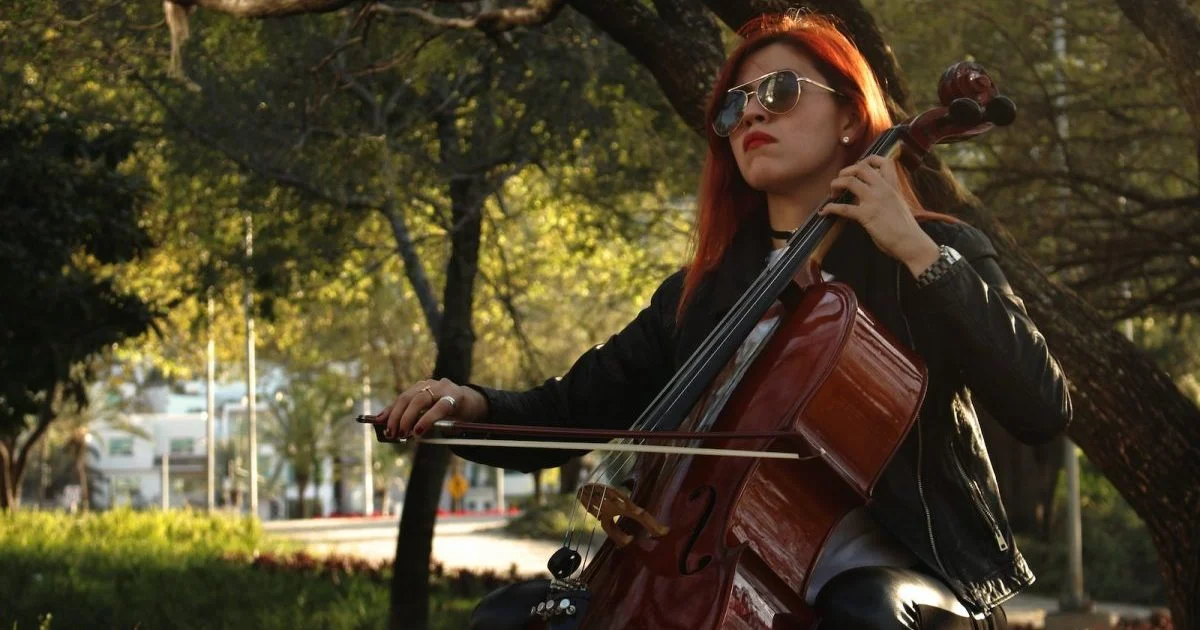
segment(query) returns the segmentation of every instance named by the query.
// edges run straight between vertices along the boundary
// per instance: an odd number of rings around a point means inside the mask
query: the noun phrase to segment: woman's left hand
[[[900,193],[895,162],[876,154],[843,169],[830,184],[835,196],[847,190],[857,198],[857,204],[829,203],[820,210],[820,214],[831,214],[853,220],[862,225],[880,250],[907,265],[915,278],[936,261],[940,254],[937,245],[919,226],[906,201]]]

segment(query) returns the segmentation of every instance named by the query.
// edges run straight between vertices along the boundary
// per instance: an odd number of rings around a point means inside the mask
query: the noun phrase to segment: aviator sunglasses
[[[727,91],[724,101],[713,122],[713,129],[719,137],[728,137],[737,128],[747,107],[751,93],[747,87],[758,82],[753,92],[761,107],[772,114],[780,115],[788,113],[795,107],[802,92],[802,83],[807,83],[837,95],[841,94],[829,86],[802,76],[791,70],[777,70],[732,88]]]

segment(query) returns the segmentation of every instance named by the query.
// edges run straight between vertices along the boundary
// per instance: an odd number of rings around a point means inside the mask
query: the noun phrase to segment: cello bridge
[[[618,527],[617,519],[622,516],[632,519],[644,527],[652,537],[656,538],[668,534],[669,528],[661,523],[648,512],[634,503],[625,491],[603,484],[592,483],[581,486],[577,492],[577,496],[587,511],[598,519],[604,531],[617,547],[624,547],[632,541],[633,536]]]

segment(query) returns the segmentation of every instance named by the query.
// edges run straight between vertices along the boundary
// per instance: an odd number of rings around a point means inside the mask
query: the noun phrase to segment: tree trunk
[[[1200,519],[1200,466],[1200,409],[1180,391],[1171,378],[1078,295],[1045,275],[1035,261],[1022,251],[1007,230],[971,196],[961,191],[947,169],[935,158],[917,179],[917,189],[927,207],[953,211],[990,236],[1008,280],[1022,300],[1069,378],[1075,417],[1068,434],[1143,519],[1158,550],[1175,626],[1189,629],[1200,620],[1200,561]],[[838,11],[851,24],[865,23],[858,15],[867,13],[858,1],[841,2]],[[896,75],[880,72],[885,87],[901,83]],[[891,57],[889,50],[868,52],[869,58]],[[855,41],[868,41],[872,37],[855,35]],[[910,103],[898,100],[898,105],[906,108]]]
[[[542,506],[546,503],[543,496],[542,483],[543,470],[539,469],[532,472],[533,480],[533,501],[535,506]]]
[[[48,441],[44,440],[39,450],[40,472],[38,483],[38,507],[44,507],[46,503],[46,497],[47,489],[50,479],[50,462]]]
[[[1171,379],[1078,295],[1047,277],[1034,260],[1021,251],[1009,233],[962,188],[934,155],[929,168],[920,170],[915,181],[920,198],[927,207],[958,214],[988,235],[997,249],[1001,266],[1069,378],[1076,417],[1068,433],[1143,519],[1159,552],[1176,628],[1189,628],[1200,619],[1200,561],[1200,467],[1200,409],[1180,391]],[[898,66],[872,18],[858,0],[808,3],[837,16],[868,59],[899,111],[911,107]],[[1185,39],[1169,40],[1174,32],[1197,33],[1195,14],[1179,0],[1157,0],[1146,5],[1130,1],[1123,4],[1152,7],[1161,15],[1177,15],[1185,28],[1165,31],[1169,41],[1153,39],[1159,47],[1185,51]],[[786,3],[773,0],[706,0],[706,4],[734,29],[748,16],[747,7],[784,9]],[[685,45],[665,54],[638,60],[654,69],[688,67],[688,49]],[[709,86],[697,84],[692,94],[666,93],[689,125],[700,130],[705,120],[688,117],[688,104]],[[1193,64],[1178,68],[1178,74],[1186,74],[1188,91],[1200,83]],[[619,12],[621,6],[636,10],[637,0],[607,0],[611,11]],[[1194,58],[1172,53],[1167,60]],[[642,24],[643,30],[653,33],[656,28]],[[609,33],[620,42],[630,38]],[[934,86],[921,91],[932,94]],[[587,0],[572,0],[573,6]]]
[[[335,455],[333,461],[333,492],[334,512],[341,514],[346,511],[345,499],[344,464],[340,455]]]
[[[298,512],[297,516],[299,519],[303,519],[307,517],[306,503],[305,498],[308,482],[308,476],[297,476],[296,478],[298,493]]]
[[[578,487],[580,474],[583,464],[581,457],[574,457],[563,465],[560,470],[560,475],[559,494],[570,494],[575,492]]]
[[[677,0],[658,0],[654,2],[657,13],[645,4],[633,1],[595,0],[568,0],[572,7],[590,19],[628,51],[652,74],[678,115],[702,136],[707,126],[704,116],[709,88],[725,56],[721,32],[701,3]],[[673,63],[662,63],[657,60],[671,58]]]
[[[78,447],[75,458],[75,465],[78,481],[80,488],[80,507],[82,512],[87,512],[89,509],[89,489],[87,471],[86,469],[88,449],[85,442]]]
[[[1060,440],[1034,447],[1019,442],[981,408],[979,412],[983,434],[1013,532],[1037,536],[1046,540],[1053,520],[1053,492],[1058,473],[1062,466],[1063,445]]]
[[[22,444],[18,435],[0,441],[0,496],[0,509],[6,510],[19,508],[21,494],[21,485],[31,449],[37,446],[54,417],[54,401],[58,399],[60,386],[56,384],[52,388],[42,404],[36,425]]]
[[[407,488],[397,544],[391,592],[389,627],[395,630],[424,630],[428,627],[430,594],[429,571],[436,512],[448,466],[450,453],[446,447],[417,443],[412,470]],[[453,177],[450,183],[452,214],[451,252],[448,260],[440,327],[437,333],[437,354],[433,378],[446,378],[459,384],[469,382],[475,337],[472,322],[473,288],[478,269],[478,257],[486,182],[483,175]]]
[[[9,443],[0,443],[0,490],[0,510],[16,509],[19,505],[21,487],[21,471],[17,470],[12,466],[11,447]]]
[[[1019,251],[993,219],[968,215],[973,223],[993,235],[1006,275],[1028,308],[1070,378],[1076,420],[1069,429],[1070,438],[1084,450],[1090,460],[1116,487],[1145,523],[1158,550],[1174,620],[1177,628],[1191,628],[1200,618],[1198,585],[1200,580],[1200,519],[1200,474],[1195,463],[1200,460],[1200,410],[1178,390],[1174,382],[1077,295],[1047,279],[1033,261]]]

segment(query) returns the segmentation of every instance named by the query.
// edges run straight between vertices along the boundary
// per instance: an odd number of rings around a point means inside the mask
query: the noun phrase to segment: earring
[[[848,136],[843,136],[841,139],[841,143],[844,145],[848,145],[850,142],[850,137]]]

